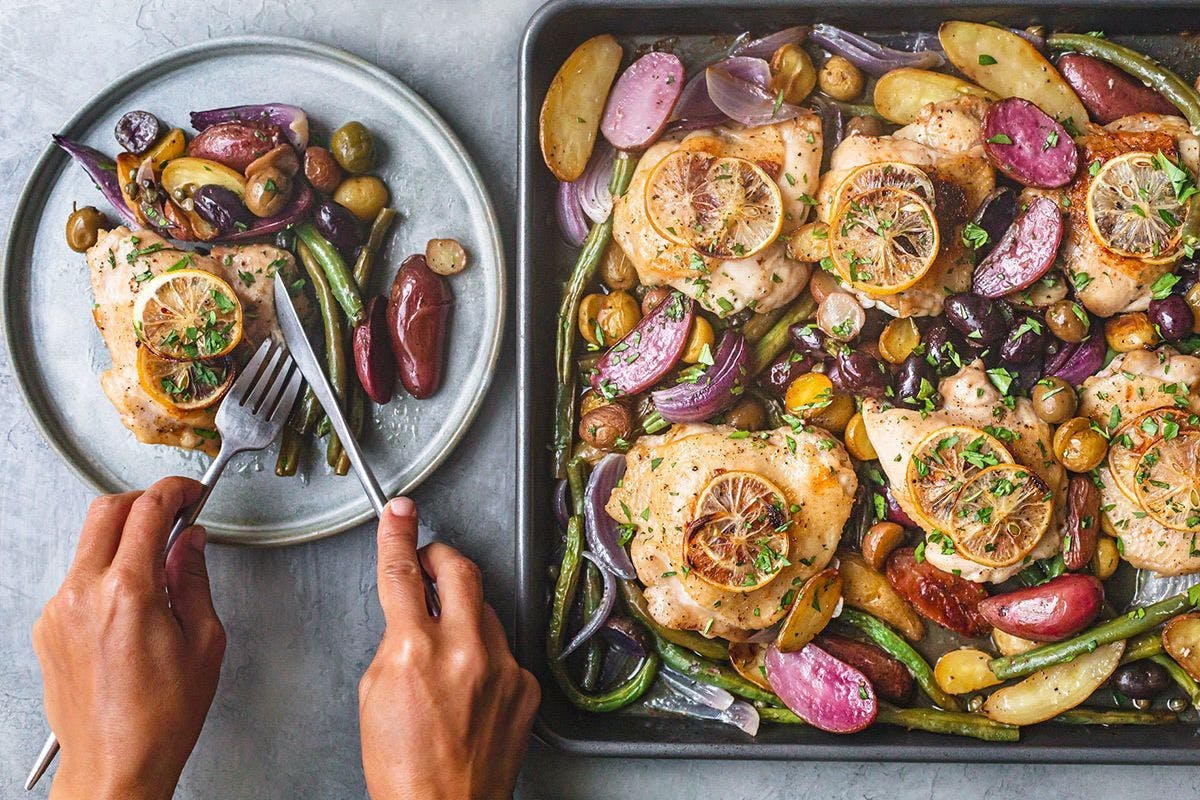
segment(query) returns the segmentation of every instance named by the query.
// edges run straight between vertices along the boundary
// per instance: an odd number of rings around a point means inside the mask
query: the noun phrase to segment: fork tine
[[[272,423],[279,422],[290,413],[299,393],[303,378],[298,368],[293,373],[270,417]]]
[[[243,369],[230,389],[229,394],[234,400],[232,401],[240,404],[241,400],[253,386],[260,368],[274,344],[271,340],[267,338],[259,347],[253,356]]]
[[[263,419],[269,419],[292,374],[294,363],[289,354],[285,349],[277,371],[273,377],[264,397],[255,412],[257,416]]]
[[[283,358],[289,358],[286,351],[283,347],[278,347],[272,354],[270,359],[263,368],[259,378],[256,382],[245,402],[246,407],[255,414],[262,404],[262,400],[275,382],[279,366]]]

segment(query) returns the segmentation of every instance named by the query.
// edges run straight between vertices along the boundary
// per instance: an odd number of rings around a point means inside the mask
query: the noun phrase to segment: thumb
[[[193,526],[184,532],[168,557],[166,567],[168,591],[173,611],[180,624],[186,639],[206,649],[217,639],[223,640],[223,630],[213,604],[205,553],[206,537],[204,529],[199,526]]]

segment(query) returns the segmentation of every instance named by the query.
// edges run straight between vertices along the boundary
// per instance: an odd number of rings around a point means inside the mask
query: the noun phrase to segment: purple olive
[[[1185,299],[1179,295],[1173,294],[1161,299],[1152,300],[1149,305],[1148,312],[1148,317],[1151,323],[1157,327],[1163,339],[1169,341],[1179,341],[1192,335],[1195,321],[1193,310]]]
[[[131,111],[122,116],[116,125],[114,133],[117,143],[125,150],[135,155],[143,155],[157,142],[161,134],[162,127],[157,117],[147,111]]]
[[[1016,195],[1010,188],[1002,186],[995,189],[986,197],[973,217],[972,222],[987,234],[986,241],[980,236],[972,237],[964,233],[964,239],[968,239],[975,250],[975,263],[979,263],[989,253],[1015,220],[1019,210]]]
[[[1159,664],[1147,659],[1120,666],[1111,678],[1112,685],[1115,690],[1128,697],[1137,700],[1153,700],[1169,688],[1171,680],[1167,670]]]
[[[789,337],[796,348],[801,351],[822,354],[826,353],[829,339],[828,335],[813,323],[796,323],[789,327],[788,331]]]
[[[237,229],[239,223],[243,226],[248,226],[255,220],[239,196],[229,189],[215,184],[205,184],[194,191],[193,200],[195,211],[203,220],[216,228],[222,233],[230,233]]]
[[[329,200],[324,200],[317,207],[313,221],[317,230],[337,248],[344,258],[348,259],[352,258],[356,248],[362,243],[363,235],[361,225],[355,216],[344,207]]]
[[[829,376],[835,387],[840,391],[862,396],[881,398],[885,396],[890,387],[891,375],[884,363],[866,350],[846,348],[836,355]]]
[[[901,363],[896,376],[895,399],[898,404],[911,408],[924,410],[931,404],[936,404],[938,400],[937,390],[938,384],[936,371],[923,356],[913,352]]]
[[[1000,359],[1009,364],[1028,364],[1043,353],[1046,344],[1045,325],[1040,318],[1033,316],[1026,316],[1017,320],[1007,333],[999,349]]]
[[[286,228],[276,233],[274,240],[274,245],[279,248],[290,252],[294,251],[296,237],[294,231],[290,228]]]
[[[954,328],[941,319],[936,319],[922,332],[921,341],[924,347],[926,360],[936,369],[939,376],[944,376],[957,372],[963,364],[964,358],[969,352],[963,339]]]
[[[866,319],[858,334],[856,341],[869,342],[877,342],[886,325],[894,318],[876,308],[865,309]]]
[[[781,398],[786,394],[788,388],[797,377],[811,371],[814,364],[814,359],[811,354],[806,354],[794,351],[787,351],[775,359],[759,376],[758,383],[764,389]]]
[[[1000,305],[993,300],[969,293],[959,293],[946,298],[943,306],[946,319],[971,343],[993,344],[1004,336],[1007,329],[1007,322]]]

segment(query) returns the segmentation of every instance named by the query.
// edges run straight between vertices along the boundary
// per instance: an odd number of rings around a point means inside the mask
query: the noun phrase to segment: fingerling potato
[[[910,68],[899,68],[886,73],[876,82],[873,95],[874,104],[879,113],[895,124],[906,125],[915,121],[920,110],[928,104],[951,100],[968,95],[977,96],[992,101],[1000,99],[995,93],[954,76],[929,70]]]
[[[560,181],[574,181],[582,174],[591,155],[608,95],[623,54],[621,46],[612,35],[604,34],[589,39],[577,47],[565,61],[551,82],[542,106],[539,120],[540,144],[544,159],[549,169]]]
[[[1125,647],[1125,641],[1117,641],[1077,657],[1073,660],[1037,671],[1018,683],[998,690],[989,696],[982,708],[984,714],[995,721],[1017,725],[1030,725],[1045,721],[1084,702],[1105,682],[1118,666]]]

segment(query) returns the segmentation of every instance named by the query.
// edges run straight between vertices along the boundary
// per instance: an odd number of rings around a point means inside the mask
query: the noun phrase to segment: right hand
[[[511,796],[541,692],[535,678],[516,664],[495,611],[484,602],[479,567],[451,547],[435,542],[417,553],[417,514],[411,499],[398,498],[389,502],[378,528],[378,589],[387,627],[382,641],[359,686],[360,724],[364,768],[368,791],[373,800],[491,799]],[[434,619],[427,611],[420,571],[422,564],[437,583],[442,614]]]

